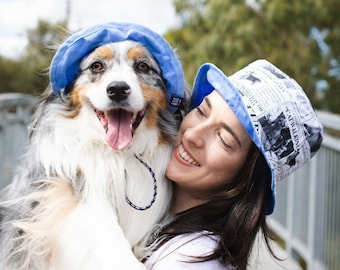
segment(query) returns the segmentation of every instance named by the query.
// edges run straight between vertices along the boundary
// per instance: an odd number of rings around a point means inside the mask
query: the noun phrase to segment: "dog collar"
[[[57,51],[52,60],[49,73],[52,90],[59,97],[61,92],[65,91],[65,87],[72,83],[79,74],[79,66],[82,59],[94,49],[102,45],[112,42],[117,42],[127,40],[137,41],[147,48],[154,57],[160,66],[167,89],[167,95],[168,107],[171,112],[175,112],[179,107],[184,96],[184,88],[185,86],[183,70],[180,62],[174,50],[162,36],[143,26],[137,24],[110,22],[112,23],[101,24],[85,29],[73,35],[66,40]]]
[[[157,195],[157,180],[155,176],[155,174],[151,167],[144,161],[143,162],[142,158],[135,155],[135,158],[146,168],[147,168],[152,178],[153,182],[153,196],[149,204],[145,206],[138,206],[131,201],[126,194],[126,202],[133,208],[139,211],[143,211],[149,209],[155,203]]]

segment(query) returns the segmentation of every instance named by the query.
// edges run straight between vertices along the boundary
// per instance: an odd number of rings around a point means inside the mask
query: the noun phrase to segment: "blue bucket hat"
[[[323,128],[316,115],[306,94],[298,83],[266,60],[257,60],[229,77],[212,64],[205,64],[201,66],[195,78],[191,103],[191,108],[198,106],[206,96],[214,90],[218,91],[228,104],[240,121],[252,140],[264,156],[271,171],[271,196],[266,213],[269,215],[273,212],[275,203],[275,183],[285,178],[295,171],[313,157],[321,145]]]
[[[167,90],[167,95],[168,107],[171,112],[175,112],[178,108],[184,96],[184,89],[185,83],[184,76],[181,64],[175,52],[166,40],[162,36],[143,26],[137,24],[112,22],[110,23],[100,24],[83,30],[73,35],[66,40],[57,51],[51,63],[50,70],[50,79],[52,90],[55,94],[59,96],[61,91],[65,91],[65,87],[74,81],[79,73],[79,66],[82,59],[93,50],[100,46],[108,43],[129,40],[138,42],[145,46],[154,57],[160,66]]]

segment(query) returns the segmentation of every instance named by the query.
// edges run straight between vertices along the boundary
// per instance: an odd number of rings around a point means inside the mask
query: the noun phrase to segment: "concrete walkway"
[[[283,261],[279,261],[272,257],[268,251],[263,240],[259,236],[256,241],[256,244],[253,251],[250,262],[250,266],[246,269],[251,270],[302,270],[298,263],[291,258],[289,258],[287,253],[276,243],[272,241],[272,247],[275,253],[278,257],[283,259]]]

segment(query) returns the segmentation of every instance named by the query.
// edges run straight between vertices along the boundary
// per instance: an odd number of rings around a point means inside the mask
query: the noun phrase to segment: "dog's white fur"
[[[0,206],[0,269],[8,270],[29,269],[77,270],[98,269],[145,269],[132,252],[139,257],[144,256],[145,239],[153,226],[167,210],[171,195],[169,183],[164,180],[164,173],[171,151],[171,144],[176,132],[177,123],[172,114],[166,110],[165,91],[158,79],[161,75],[158,65],[146,49],[136,42],[127,41],[105,45],[84,58],[80,66],[80,74],[67,93],[58,98],[48,89],[43,96],[35,114],[31,127],[30,143],[13,183],[3,191]],[[126,102],[121,106],[134,112],[140,111],[147,104],[154,112],[147,112],[135,133],[132,142],[125,150],[117,151],[111,148],[105,140],[105,130],[98,119],[93,107],[102,111],[112,110],[112,101],[107,97],[106,88],[109,83],[116,80],[127,82],[131,87],[131,92]],[[134,210],[125,200],[126,194],[133,203],[142,206],[147,205],[153,197],[153,180],[149,170],[136,159],[135,155],[140,156],[154,171],[158,186],[156,202],[146,211]],[[94,74],[88,67],[98,58],[105,63],[105,71]],[[153,70],[137,70],[136,61],[144,61]],[[166,122],[160,130],[160,121]]]

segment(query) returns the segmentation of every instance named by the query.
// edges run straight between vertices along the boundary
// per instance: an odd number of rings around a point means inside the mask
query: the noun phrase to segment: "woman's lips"
[[[186,152],[182,144],[181,143],[178,147],[178,153],[181,159],[185,161],[185,162],[195,166],[200,166],[200,164],[191,156]]]

